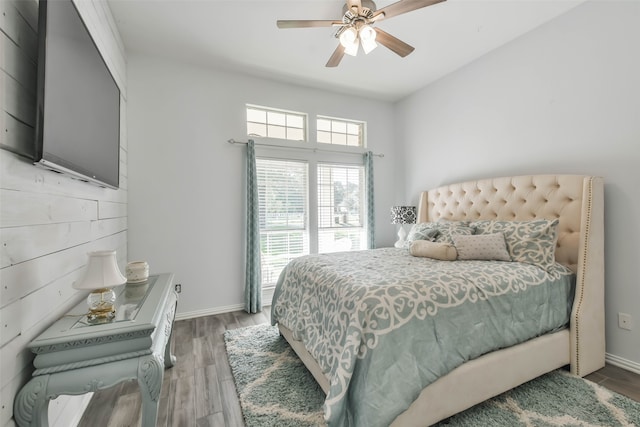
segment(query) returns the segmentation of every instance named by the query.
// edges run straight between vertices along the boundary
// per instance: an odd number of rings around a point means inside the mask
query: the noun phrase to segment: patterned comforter
[[[294,338],[301,340],[330,380],[330,388],[325,401],[325,418],[330,426],[387,426],[416,399],[423,388],[463,363],[493,350],[510,346],[567,326],[569,320],[575,277],[569,269],[557,264],[546,271],[536,266],[515,262],[485,261],[439,261],[411,256],[406,249],[385,248],[365,251],[305,256],[294,260],[285,268],[278,281],[272,304],[272,324],[280,323],[292,331]]]

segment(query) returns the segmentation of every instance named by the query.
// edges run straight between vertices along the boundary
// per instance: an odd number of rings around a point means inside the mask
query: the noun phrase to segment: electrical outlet
[[[181,293],[182,289],[182,285],[180,284],[175,284],[175,292],[177,293]]]
[[[618,313],[618,322],[619,328],[627,330],[632,330],[632,319],[631,315],[624,313]]]

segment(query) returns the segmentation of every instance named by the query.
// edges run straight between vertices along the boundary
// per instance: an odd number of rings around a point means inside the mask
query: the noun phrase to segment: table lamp
[[[398,241],[393,245],[397,248],[403,248],[405,244],[406,232],[403,227],[404,224],[416,224],[416,206],[393,206],[391,209],[391,214],[392,224],[400,224],[400,228],[398,232]]]
[[[73,288],[81,290],[91,290],[87,298],[87,302],[89,306],[89,311],[86,318],[91,322],[109,321],[115,317],[115,304],[116,296],[112,287],[126,283],[127,279],[121,273],[118,267],[117,263],[115,250],[105,250],[101,251],[90,252],[87,254],[89,258],[86,270],[82,279],[74,283]]]

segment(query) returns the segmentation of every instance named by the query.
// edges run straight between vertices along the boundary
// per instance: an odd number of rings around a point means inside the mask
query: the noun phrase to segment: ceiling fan
[[[357,54],[359,45],[361,45],[366,55],[377,46],[376,41],[388,48],[400,56],[405,57],[413,51],[413,47],[384,31],[371,25],[385,19],[445,1],[446,0],[402,0],[377,10],[375,3],[371,0],[346,0],[343,10],[343,16],[341,20],[278,20],[277,25],[279,29],[322,27],[339,27],[335,35],[340,42],[328,61],[325,67],[335,67],[339,64],[345,53],[353,56]]]

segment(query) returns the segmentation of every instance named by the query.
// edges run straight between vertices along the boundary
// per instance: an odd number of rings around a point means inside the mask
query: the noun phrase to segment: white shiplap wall
[[[126,110],[126,68],[124,47],[107,4],[105,0],[74,0],[86,24],[121,90],[121,116],[120,189],[114,190],[97,187],[33,166],[30,160],[33,145],[36,104],[37,38],[38,0],[1,0],[0,5],[0,98],[2,105],[0,112],[0,399],[0,426],[13,426],[13,399],[20,388],[29,378],[32,371],[32,356],[26,345],[85,295],[72,289],[72,284],[82,273],[88,250],[116,249],[120,266],[123,271],[127,258],[127,167]],[[78,419],[86,399],[61,396],[50,404],[50,421],[52,425],[70,426]]]

